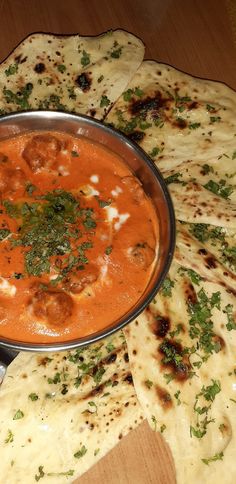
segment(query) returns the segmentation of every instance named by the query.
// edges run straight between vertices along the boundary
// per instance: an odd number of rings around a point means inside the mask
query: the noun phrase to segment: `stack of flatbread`
[[[59,483],[72,482],[114,446],[120,438],[146,418],[155,432],[161,432],[170,446],[174,458],[178,484],[203,482],[233,484],[236,480],[234,457],[236,446],[236,373],[235,352],[236,302],[236,93],[223,84],[197,79],[157,62],[143,61],[144,45],[135,37],[122,31],[115,31],[96,38],[60,37],[39,34],[28,37],[0,67],[0,113],[29,109],[61,109],[93,116],[123,132],[146,151],[163,174],[172,196],[177,220],[177,237],[175,254],[170,271],[159,293],[140,317],[113,337],[86,348],[64,353],[37,355],[20,353],[9,367],[0,392],[0,435],[2,462],[1,482],[12,484],[38,481]]]

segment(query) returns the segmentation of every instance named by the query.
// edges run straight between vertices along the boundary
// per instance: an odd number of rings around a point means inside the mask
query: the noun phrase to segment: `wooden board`
[[[79,33],[83,35],[96,35],[110,29],[123,28],[139,36],[146,45],[146,57],[170,64],[193,75],[222,81],[236,89],[236,71],[235,67],[236,45],[236,0],[209,0],[205,1],[181,0],[69,0],[0,0],[0,60],[4,59],[17,44],[30,33],[38,31],[66,34]],[[79,484],[105,483],[114,484],[175,484],[174,467],[168,447],[164,443],[161,436],[155,435],[145,421],[141,426],[122,440],[120,444],[87,473],[78,480]]]

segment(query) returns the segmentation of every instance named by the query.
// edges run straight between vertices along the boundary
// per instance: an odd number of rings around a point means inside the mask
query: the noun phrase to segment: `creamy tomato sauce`
[[[90,142],[83,138],[55,132],[33,132],[0,142],[0,294],[0,336],[24,341],[38,343],[75,339],[104,329],[133,307],[145,290],[151,274],[158,244],[158,221],[152,204],[137,180],[118,156],[98,144]]]

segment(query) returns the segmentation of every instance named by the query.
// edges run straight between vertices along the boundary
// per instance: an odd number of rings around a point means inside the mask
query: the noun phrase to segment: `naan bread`
[[[225,85],[194,78],[171,67],[151,61],[144,61],[123,94],[107,116],[106,121],[126,134],[140,145],[151,157],[166,179],[172,198],[178,223],[175,257],[169,276],[164,283],[161,291],[143,314],[125,330],[134,382],[137,395],[150,424],[154,430],[163,432],[163,436],[169,444],[174,457],[178,484],[184,484],[204,482],[233,484],[236,480],[234,457],[236,447],[235,348],[236,317],[235,313],[236,267],[236,156],[235,132],[236,93]]]
[[[26,38],[10,55],[0,66],[0,114],[31,109],[41,109],[64,110],[75,113],[86,114],[101,120],[126,87],[129,81],[139,66],[144,56],[144,45],[138,38],[122,30],[115,30],[96,37],[83,37],[78,35],[62,36],[47,34],[33,34]]]
[[[163,289],[144,313],[127,327],[125,331],[136,392],[150,425],[154,430],[162,432],[165,439],[169,444],[174,458],[178,483],[183,484],[206,482],[210,484],[226,483],[233,484],[236,479],[235,460],[236,436],[235,359],[236,344],[234,331],[229,329],[229,320],[235,307],[235,297],[220,285],[201,280],[198,274],[179,267],[174,261],[171,268],[169,281],[173,284],[173,288],[164,285]]]
[[[106,121],[127,134],[130,138],[139,143],[144,150],[151,155],[162,172],[176,168],[184,162],[188,163],[194,159],[202,164],[215,163],[228,157],[232,160],[236,156],[235,125],[236,99],[234,91],[222,83],[204,80],[193,77],[167,65],[152,61],[144,61],[130,82],[127,88],[108,115]]]
[[[177,219],[187,222],[209,223],[215,225],[232,228],[236,226],[236,143],[235,139],[236,129],[235,117],[236,107],[236,97],[234,91],[221,83],[194,78],[169,66],[151,61],[144,61],[130,82],[127,89],[108,114],[106,121],[126,134],[140,145],[153,159],[167,181],[174,204]]]
[[[70,483],[86,471],[118,443],[120,439],[139,424],[144,417],[134,390],[128,359],[127,348],[121,331],[114,336],[85,348],[67,352],[40,354],[20,353],[8,368],[0,393],[0,409],[1,474],[0,482],[10,484],[30,484],[42,478],[42,483]]]

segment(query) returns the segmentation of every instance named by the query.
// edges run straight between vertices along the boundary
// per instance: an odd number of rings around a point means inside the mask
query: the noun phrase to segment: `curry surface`
[[[0,229],[1,248],[0,263],[0,336],[33,343],[57,342],[82,337],[105,328],[131,309],[144,292],[150,278],[158,244],[158,220],[151,202],[136,179],[118,156],[100,145],[82,138],[54,132],[33,132],[0,142],[0,188],[1,196]]]

